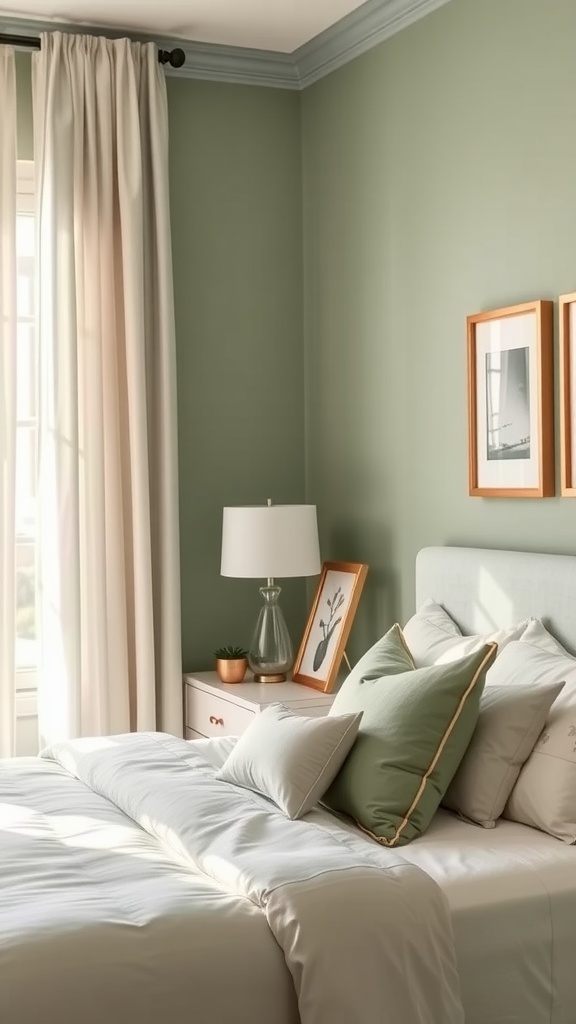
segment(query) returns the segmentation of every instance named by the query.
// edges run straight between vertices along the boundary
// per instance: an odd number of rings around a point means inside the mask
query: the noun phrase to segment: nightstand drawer
[[[187,689],[186,712],[186,724],[188,728],[207,737],[230,735],[240,735],[254,719],[255,712],[203,691],[189,685]]]

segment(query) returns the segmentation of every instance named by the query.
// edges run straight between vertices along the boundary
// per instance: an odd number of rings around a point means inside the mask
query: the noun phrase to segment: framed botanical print
[[[554,495],[553,371],[553,303],[546,299],[470,315],[467,320],[468,368],[469,474],[469,494],[473,496],[514,497],[545,497]]]
[[[368,569],[367,565],[360,563],[324,562],[317,590],[292,675],[293,680],[326,692],[331,692],[336,679]]]

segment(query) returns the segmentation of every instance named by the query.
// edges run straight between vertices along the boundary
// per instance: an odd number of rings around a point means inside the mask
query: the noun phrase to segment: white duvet
[[[199,1024],[360,1024],[461,1024],[462,1018],[449,913],[442,891],[421,869],[340,826],[334,817],[318,809],[299,822],[289,821],[267,800],[214,778],[215,769],[198,746],[158,733],[64,743],[45,752],[42,758],[0,762],[0,1021],[4,1024],[130,1024],[159,1024],[166,1020],[193,1020]]]

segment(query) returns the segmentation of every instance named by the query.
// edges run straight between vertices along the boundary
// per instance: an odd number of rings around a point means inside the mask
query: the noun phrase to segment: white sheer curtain
[[[11,48],[0,44],[0,756],[12,756],[15,751],[15,506],[16,502],[15,459],[16,429],[16,95],[14,54]]]
[[[41,51],[33,56],[33,94],[37,177],[40,352],[39,477],[39,616],[42,656],[39,684],[39,719],[41,740],[156,728],[182,735],[182,710],[174,324],[168,186],[167,100],[164,78],[154,45],[56,33],[42,35]]]

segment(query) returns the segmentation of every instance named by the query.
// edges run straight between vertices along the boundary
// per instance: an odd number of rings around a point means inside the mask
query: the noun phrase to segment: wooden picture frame
[[[549,300],[539,300],[467,316],[469,461],[469,492],[471,496],[518,498],[549,497],[555,494],[554,469],[553,377],[553,303]]]
[[[324,562],[316,593],[292,674],[293,680],[327,693],[331,691],[335,682],[368,570],[368,566],[362,563]]]
[[[576,498],[576,326],[576,292],[559,296],[560,385],[560,433],[561,455],[561,495]]]

